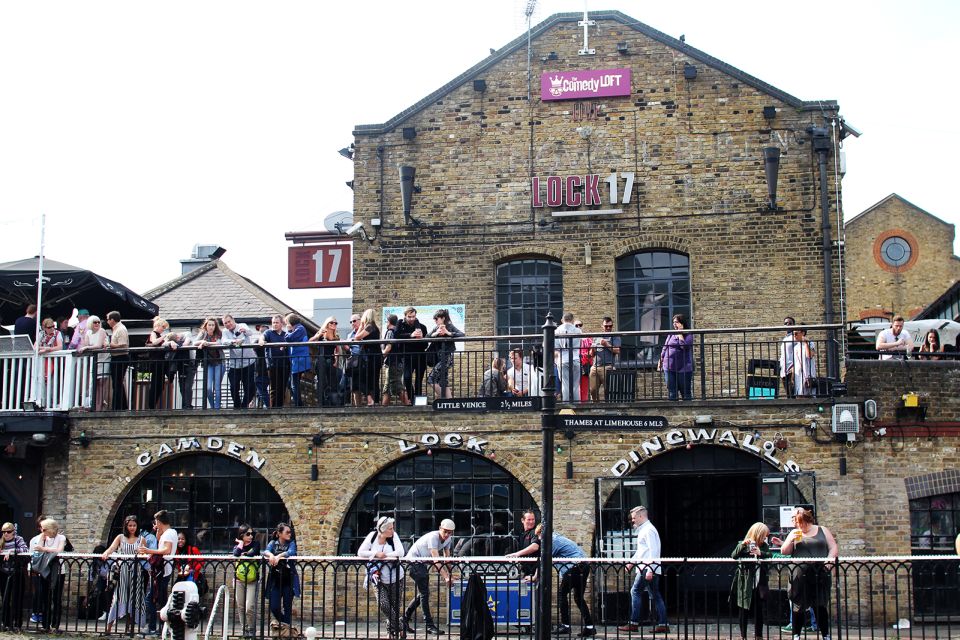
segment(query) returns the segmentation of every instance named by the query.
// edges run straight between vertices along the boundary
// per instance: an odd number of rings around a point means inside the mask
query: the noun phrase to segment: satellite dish
[[[334,211],[326,216],[323,221],[324,228],[331,233],[340,233],[340,229],[349,228],[353,223],[353,213],[350,211]]]

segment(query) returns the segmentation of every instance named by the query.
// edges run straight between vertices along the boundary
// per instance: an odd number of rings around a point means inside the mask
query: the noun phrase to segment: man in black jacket
[[[397,325],[395,332],[396,339],[404,341],[398,344],[403,363],[403,382],[409,402],[413,402],[415,397],[423,395],[423,379],[426,368],[426,360],[424,352],[429,343],[422,340],[428,333],[427,327],[417,320],[417,310],[409,306],[404,312],[404,320]]]

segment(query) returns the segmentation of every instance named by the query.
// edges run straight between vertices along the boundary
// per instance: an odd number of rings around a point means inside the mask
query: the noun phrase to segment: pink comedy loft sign
[[[541,76],[541,99],[545,101],[624,96],[630,95],[631,89],[631,71],[628,67],[619,69],[592,70],[561,72],[543,72]]]

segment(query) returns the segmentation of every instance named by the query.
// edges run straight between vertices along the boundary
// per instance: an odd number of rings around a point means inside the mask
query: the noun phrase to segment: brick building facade
[[[960,259],[954,253],[955,227],[894,193],[847,221],[845,225],[845,275],[847,315],[850,320],[872,317],[888,317],[898,313],[909,319],[933,302],[960,278]]]

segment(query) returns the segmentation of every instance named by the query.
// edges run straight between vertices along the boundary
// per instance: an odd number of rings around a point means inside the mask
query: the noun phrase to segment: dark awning
[[[116,310],[125,318],[151,318],[158,315],[158,307],[123,285],[88,270],[45,258],[43,274],[44,284],[40,317],[68,315],[76,308],[84,308],[97,315],[104,316],[108,311]],[[0,317],[5,324],[10,324],[18,317],[22,316],[27,305],[36,302],[37,295],[38,257],[0,264]]]

